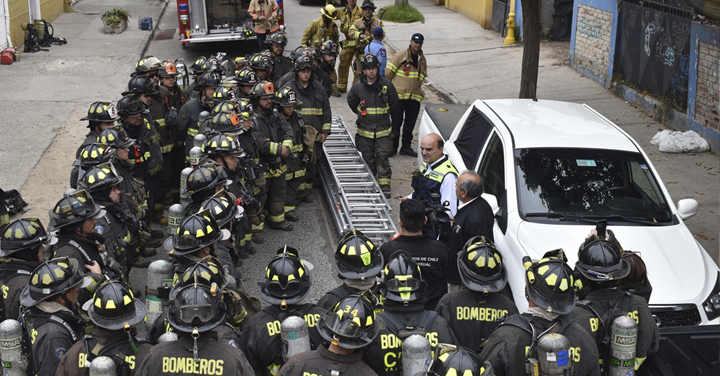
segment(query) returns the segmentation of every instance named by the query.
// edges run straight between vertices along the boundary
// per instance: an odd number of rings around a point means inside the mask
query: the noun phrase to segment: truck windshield
[[[658,183],[642,154],[612,150],[563,148],[533,148],[515,150],[515,162],[519,207],[520,214],[529,221],[565,220],[580,221],[605,218],[617,222],[638,223],[652,225],[667,224],[673,220],[667,201],[660,189]]]

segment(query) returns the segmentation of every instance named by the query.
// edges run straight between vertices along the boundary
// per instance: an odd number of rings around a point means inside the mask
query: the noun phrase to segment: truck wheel
[[[299,5],[305,5],[307,4],[307,0],[299,0]]]

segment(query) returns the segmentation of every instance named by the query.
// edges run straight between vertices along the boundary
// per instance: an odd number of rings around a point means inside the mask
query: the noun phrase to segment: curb
[[[139,55],[138,60],[143,58],[148,48],[150,43],[154,38],[157,28],[164,13],[166,9],[169,4],[169,0],[163,0],[162,3],[161,9],[158,16],[153,20],[153,28],[143,39],[138,50]]]

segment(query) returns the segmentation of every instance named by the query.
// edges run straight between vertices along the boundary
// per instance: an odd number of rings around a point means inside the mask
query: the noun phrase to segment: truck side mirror
[[[683,220],[687,220],[697,214],[699,205],[695,199],[683,199],[678,201],[677,206],[678,213]]]
[[[483,193],[481,196],[489,205],[491,208],[494,216],[497,216],[499,212],[499,207],[498,202],[496,196],[493,195],[488,193]]]

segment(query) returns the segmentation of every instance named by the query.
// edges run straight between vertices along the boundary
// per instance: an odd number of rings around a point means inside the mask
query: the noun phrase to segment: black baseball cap
[[[423,35],[419,33],[412,34],[411,41],[422,43],[424,42],[424,37]]]

